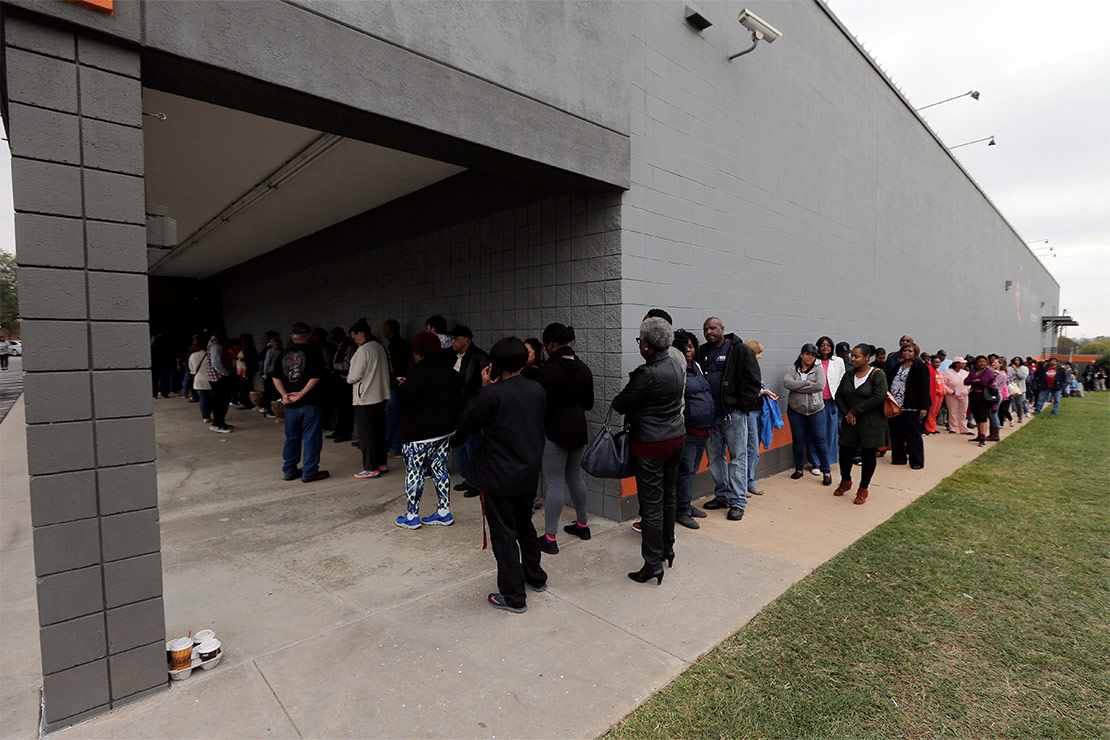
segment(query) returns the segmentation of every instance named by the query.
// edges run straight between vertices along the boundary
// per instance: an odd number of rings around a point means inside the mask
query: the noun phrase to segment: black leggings
[[[877,448],[861,448],[862,472],[860,483],[860,488],[868,488],[876,468],[877,463],[876,456]],[[841,476],[842,481],[852,481],[852,473],[854,448],[842,446],[840,449],[839,460]]]

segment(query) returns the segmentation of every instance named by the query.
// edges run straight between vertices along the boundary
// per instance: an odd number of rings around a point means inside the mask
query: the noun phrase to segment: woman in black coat
[[[912,469],[924,468],[924,450],[922,432],[922,423],[926,416],[931,403],[930,392],[931,377],[927,367],[920,359],[920,348],[915,343],[901,349],[898,363],[886,373],[890,392],[902,408],[902,413],[888,420],[891,440],[891,460],[893,465],[906,465],[907,459]]]
[[[642,583],[654,578],[660,584],[663,577],[662,559],[672,565],[676,508],[675,495],[677,475],[685,439],[683,404],[685,373],[670,358],[668,351],[673,342],[674,334],[670,324],[662,318],[646,318],[639,328],[639,351],[645,362],[631,372],[626,387],[612,400],[613,409],[624,416],[629,428],[632,460],[640,506],[643,566],[640,570],[628,573],[629,578]]]

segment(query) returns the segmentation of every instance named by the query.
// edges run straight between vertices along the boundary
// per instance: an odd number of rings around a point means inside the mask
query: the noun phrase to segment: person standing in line
[[[703,324],[703,331],[706,341],[698,350],[697,359],[709,382],[715,405],[716,417],[707,446],[709,469],[715,483],[714,497],[702,507],[709,510],[727,509],[729,521],[742,520],[747,503],[747,463],[748,433],[747,414],[759,411],[761,380],[760,370],[754,354],[734,333],[726,334],[721,319],[709,316]]]
[[[861,448],[861,478],[853,504],[863,505],[868,498],[869,486],[876,468],[876,449],[885,443],[887,436],[886,418],[883,412],[883,405],[888,389],[886,376],[884,372],[869,365],[870,345],[860,344],[852,349],[850,357],[853,368],[842,380],[835,399],[842,417],[840,433],[841,450],[839,456],[841,482],[834,491],[834,496],[842,496],[852,489],[852,451],[857,446]]]
[[[920,359],[920,349],[915,343],[902,347],[900,353],[902,362],[886,373],[890,392],[902,409],[902,413],[888,420],[891,444],[891,461],[895,466],[909,464],[912,469],[922,469],[925,465],[922,432],[922,423],[931,404],[930,390],[931,382],[927,366]]]
[[[207,377],[211,386],[211,431],[226,434],[232,432],[232,427],[226,423],[226,416],[232,395],[234,380],[231,369],[224,328],[218,325],[212,333],[207,345]]]
[[[462,382],[458,373],[431,358],[437,357],[441,350],[437,336],[430,332],[421,332],[414,336],[412,342],[413,362],[406,364],[406,374],[389,398],[397,402],[399,425],[398,435],[401,441],[406,470],[405,483],[407,511],[395,520],[396,526],[415,530],[423,525],[451,526],[454,522],[450,507],[450,478],[447,466],[450,440],[456,429],[462,408]],[[423,518],[419,517],[419,509],[426,475],[432,476],[439,504],[435,513]]]
[[[816,343],[817,356],[825,378],[825,387],[821,393],[823,405],[819,412],[820,416],[812,421],[823,424],[824,437],[829,466],[837,463],[839,417],[835,399],[835,394],[842,378],[846,372],[848,360],[837,362],[839,358],[834,352],[834,348],[838,347],[829,336],[821,336]],[[820,466],[811,437],[806,449],[806,457],[811,465],[812,475],[819,475],[824,471],[828,476],[828,469]],[[845,355],[849,350],[846,343],[840,343]]]
[[[334,401],[334,431],[325,436],[335,443],[349,442],[352,438],[354,423],[353,395],[350,391],[347,379],[353,357],[358,348],[357,343],[340,327],[335,327],[329,332],[328,340],[335,348],[331,364],[329,379]]]
[[[588,522],[588,493],[582,473],[581,461],[587,440],[586,412],[594,406],[594,384],[591,370],[575,353],[571,345],[575,340],[575,328],[552,322],[544,330],[541,338],[550,358],[537,368],[536,378],[546,395],[545,442],[542,467],[546,487],[545,532],[539,536],[539,548],[547,554],[558,554],[557,531],[565,504],[565,495],[568,490],[575,510],[575,521],[565,526],[563,531],[586,541],[592,537]],[[532,348],[529,357],[537,352]]]
[[[187,371],[192,378],[192,387],[197,396],[200,414],[204,423],[211,424],[211,411],[212,407],[211,396],[212,387],[208,377],[208,354],[205,348],[205,343],[201,341],[201,334],[191,348],[192,350],[187,360]]]
[[[1008,422],[1010,427],[1014,426],[1011,411],[1011,401],[1009,389],[1009,377],[1004,356],[997,356],[994,361],[991,368],[996,372],[995,386],[998,391],[1000,399],[996,405],[991,417],[992,425],[991,434],[987,441],[1000,441],[999,433],[1003,424]]]
[[[674,346],[684,353],[687,363],[684,393],[684,419],[686,434],[676,480],[675,498],[676,502],[675,522],[689,529],[699,529],[700,525],[695,519],[708,516],[692,505],[691,491],[693,478],[699,467],[716,418],[715,407],[709,383],[704,373],[694,358],[698,347],[698,341],[695,334],[679,329],[675,334]]]
[[[351,327],[350,332],[357,349],[352,357],[346,379],[351,388],[352,402],[359,445],[362,455],[362,470],[353,476],[357,479],[375,479],[388,472],[386,461],[385,404],[390,397],[389,376],[389,362],[386,350],[374,337],[365,319],[360,319]]]
[[[280,397],[273,384],[273,376],[275,372],[277,360],[284,348],[280,336],[276,331],[269,330],[263,334],[267,345],[262,359],[261,370],[264,386],[264,400],[268,411],[270,411],[273,403],[278,401]],[[273,413],[268,413],[267,416],[273,416]]]
[[[873,357],[870,366],[879,369],[883,369],[887,358],[887,353],[885,348],[879,347],[874,349]],[[848,365],[849,372],[852,368]]]
[[[527,611],[526,583],[539,592],[547,589],[547,575],[541,567],[541,551],[532,519],[532,505],[538,486],[545,444],[544,426],[546,415],[545,393],[540,385],[519,375],[528,355],[524,344],[517,336],[500,339],[491,349],[488,363],[480,369],[480,391],[469,400],[459,421],[459,433],[482,440],[469,464],[471,479],[482,493],[492,547],[497,563],[497,581],[499,592],[489,594],[487,600],[491,607],[517,613]]]
[[[438,314],[429,317],[426,321],[426,327],[427,331],[436,334],[439,341],[441,349],[446,350],[452,347],[452,337],[447,334],[447,322],[444,316]]]
[[[930,404],[928,414],[925,420],[925,434],[934,435],[939,433],[938,426],[938,418],[946,393],[943,374],[940,368],[942,360],[939,352],[931,357],[927,366],[930,377]]]
[[[967,375],[965,357],[957,356],[952,359],[950,367],[943,375],[946,395],[945,399],[948,409],[948,432],[968,435],[972,433],[967,423],[970,388],[963,382]]]
[[[491,362],[488,354],[473,343],[473,335],[469,327],[457,324],[449,334],[452,350],[448,357],[453,353],[453,369],[460,374],[463,382],[463,407],[473,398],[477,396],[482,387],[482,370]],[[479,489],[470,476],[470,464],[481,443],[481,431],[471,434],[460,434],[461,444],[456,440],[458,466],[463,482],[455,486],[455,490],[463,492],[464,497],[473,497],[479,495]]]
[[[1039,415],[1045,404],[1051,399],[1053,403],[1051,415],[1058,415],[1062,392],[1070,380],[1066,368],[1060,367],[1058,361],[1055,357],[1050,357],[1036,372],[1035,376],[1038,395],[1033,414]]]
[[[386,341],[386,346],[390,364],[390,385],[391,391],[395,390],[406,376],[413,354],[412,347],[400,335],[400,324],[394,319],[387,319],[382,326],[382,334]],[[390,399],[386,403],[385,415],[386,419],[387,457],[396,457],[401,455],[401,443],[399,437],[399,406],[395,394],[391,393]]]
[[[9,371],[9,358],[11,351],[11,345],[6,335],[0,335],[0,371]]]
[[[942,374],[951,366],[952,362],[951,360],[947,359],[947,354],[945,350],[939,349],[933,356],[939,358],[939,365],[936,369]]]
[[[748,433],[747,442],[748,446],[747,463],[747,493],[753,495],[763,495],[764,493],[756,484],[756,472],[760,456],[760,436],[759,429],[762,417],[762,408],[763,398],[767,397],[774,401],[778,401],[778,396],[764,386],[761,380],[758,403],[756,410],[748,414]],[[750,348],[754,354],[757,365],[763,354],[764,347],[758,340],[748,339],[743,343]]]
[[[1023,423],[1023,419],[1029,412],[1026,396],[1027,390],[1027,383],[1029,376],[1029,370],[1020,356],[1013,356],[1008,371],[1009,381],[1012,385],[1011,396],[1012,408],[1017,415],[1019,424]]]
[[[964,379],[964,383],[970,389],[969,396],[969,403],[977,429],[977,436],[969,441],[976,442],[981,447],[985,447],[989,434],[990,416],[992,403],[985,398],[985,389],[989,387],[994,388],[995,372],[988,367],[988,358],[982,354],[975,358],[975,366]]]
[[[821,412],[826,403],[834,403],[831,399],[826,402],[823,398],[823,391],[828,388],[824,368],[837,362],[835,358],[818,365],[818,346],[808,343],[803,345],[792,367],[785,374],[783,381],[788,391],[788,418],[791,431],[795,470],[790,477],[795,480],[802,478],[807,449],[812,446],[819,461],[819,469],[823,476],[823,485],[832,485],[831,470],[826,444],[824,417]]]
[[[651,317],[641,323],[639,333],[639,351],[645,362],[630,372],[628,382],[612,402],[614,410],[624,415],[629,431],[633,470],[636,480],[641,520],[641,553],[644,561],[640,570],[627,573],[629,578],[641,584],[655,578],[660,585],[663,577],[663,558],[672,566],[674,558],[675,493],[678,471],[685,439],[685,427],[682,407],[685,381],[668,352],[674,341],[674,333],[670,323],[661,318]]]
[[[324,360],[320,349],[312,343],[311,327],[302,322],[295,322],[291,329],[292,344],[278,358],[274,382],[285,408],[285,443],[283,449],[283,474],[287,482],[300,477],[305,484],[329,478],[329,472],[319,468],[323,437],[323,411],[320,400],[320,384],[325,373]]]

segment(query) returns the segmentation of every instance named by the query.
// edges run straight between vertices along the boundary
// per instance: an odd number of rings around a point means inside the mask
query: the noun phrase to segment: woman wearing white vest
[[[351,328],[349,332],[359,347],[352,357],[346,380],[352,387],[352,402],[354,409],[355,427],[363,460],[363,469],[353,477],[360,479],[375,479],[388,471],[386,455],[385,404],[390,397],[389,370],[389,360],[385,347],[376,341],[365,319],[360,319]]]
[[[839,447],[839,414],[835,399],[840,383],[846,371],[845,365],[835,354],[833,340],[827,336],[822,336],[816,342],[818,362],[825,376],[826,383],[821,395],[824,405],[820,412],[821,416],[820,421],[824,426],[826,446],[830,465],[837,464]],[[816,476],[822,474],[814,446],[811,442],[807,447],[807,457],[811,464],[811,473]]]

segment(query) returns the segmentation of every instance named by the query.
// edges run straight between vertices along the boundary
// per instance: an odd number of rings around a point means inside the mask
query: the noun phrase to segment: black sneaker
[[[729,509],[727,502],[714,498],[702,505],[702,509],[712,510]]]
[[[744,514],[744,510],[739,507],[732,507],[728,509],[727,519],[731,521],[738,521],[742,519]]]
[[[459,492],[463,492],[468,490],[471,488],[470,484],[464,482],[454,486],[453,490]]]
[[[471,498],[479,496],[481,492],[478,488],[471,486],[467,486],[465,489],[463,494],[464,498]]]
[[[691,507],[690,515],[695,518],[706,518],[708,515],[703,511],[695,507]]]
[[[578,537],[583,540],[587,540],[591,539],[591,532],[589,526],[582,526],[575,522],[564,526],[564,532]]]
[[[488,594],[488,603],[494,608],[508,611],[514,613],[523,613],[527,610],[527,606],[523,606],[515,607],[508,604],[501,593]]]
[[[803,475],[802,471],[798,471],[796,470],[791,474],[790,478],[793,480],[802,479]]]
[[[548,539],[547,534],[540,534],[537,538],[540,550],[545,553],[551,555],[558,554],[559,549],[556,541]]]

